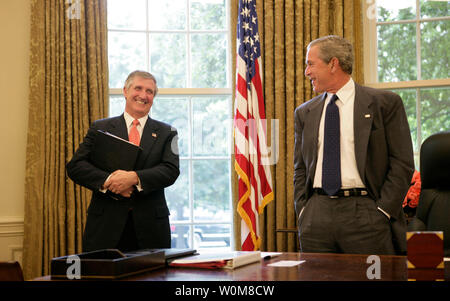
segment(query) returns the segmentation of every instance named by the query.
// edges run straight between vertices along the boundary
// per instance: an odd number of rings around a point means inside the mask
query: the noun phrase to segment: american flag
[[[260,38],[258,32],[258,26],[255,0],[240,0],[237,30],[237,58],[235,111],[234,122],[235,156],[235,170],[238,175],[238,189],[239,201],[236,209],[241,217],[241,249],[245,251],[254,251],[260,248],[261,240],[259,234],[259,227],[258,216],[269,202],[273,200],[272,181],[268,157],[268,149],[266,141],[266,127],[265,110],[261,77],[262,70],[260,63]]]

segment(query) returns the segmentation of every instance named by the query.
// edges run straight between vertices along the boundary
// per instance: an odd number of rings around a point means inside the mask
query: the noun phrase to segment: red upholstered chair
[[[14,262],[0,262],[0,281],[24,281],[22,270],[20,264],[16,261]]]

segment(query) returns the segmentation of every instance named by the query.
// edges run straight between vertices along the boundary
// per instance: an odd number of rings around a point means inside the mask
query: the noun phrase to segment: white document
[[[268,264],[268,266],[275,267],[291,267],[299,265],[305,262],[305,260],[295,261],[286,260],[282,260],[274,263]]]
[[[261,258],[265,260],[271,259],[278,256],[282,255],[282,253],[280,252],[261,252]]]

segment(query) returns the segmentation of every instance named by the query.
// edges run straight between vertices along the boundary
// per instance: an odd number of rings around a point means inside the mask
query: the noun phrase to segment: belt
[[[354,196],[364,196],[368,195],[368,191],[366,189],[362,188],[352,188],[350,189],[341,189],[333,195],[328,197],[332,198],[345,197]],[[314,188],[314,192],[318,193],[320,195],[328,195],[323,189],[319,188]]]

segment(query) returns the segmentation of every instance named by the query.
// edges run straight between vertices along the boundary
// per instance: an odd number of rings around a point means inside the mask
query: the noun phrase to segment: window
[[[403,99],[411,131],[415,155],[416,168],[419,169],[419,155],[421,143],[429,136],[440,131],[450,130],[450,70],[449,66],[450,54],[450,40],[449,36],[450,22],[450,1],[403,0],[399,1],[383,0],[372,1],[368,0],[365,4],[365,79],[368,86],[391,90],[400,95]]]
[[[158,82],[159,93],[154,102],[151,112],[152,118],[169,123],[179,131],[180,167],[181,173],[175,184],[166,189],[166,197],[171,214],[170,219],[172,230],[172,247],[182,248],[191,247],[204,250],[232,249],[231,162],[231,123],[232,115],[231,92],[229,12],[227,0],[108,0],[108,40],[110,88],[110,116],[122,115],[125,100],[122,95],[122,89],[125,78],[132,71],[137,69],[146,70],[154,74]]]

